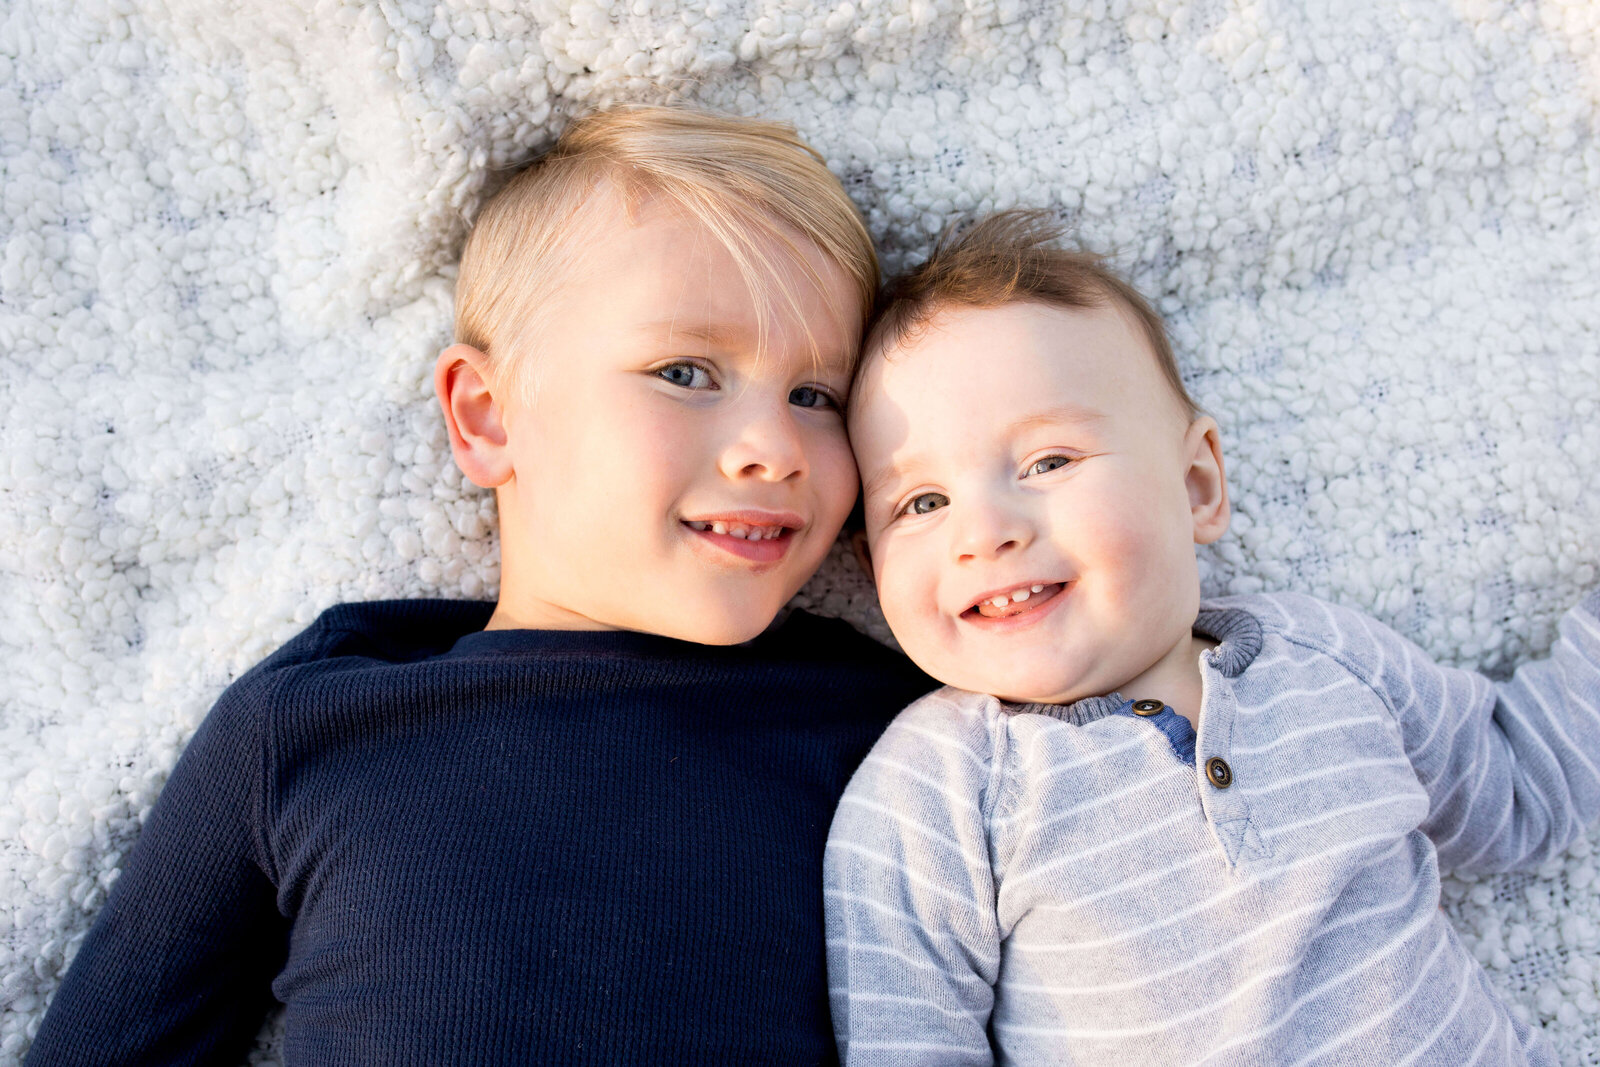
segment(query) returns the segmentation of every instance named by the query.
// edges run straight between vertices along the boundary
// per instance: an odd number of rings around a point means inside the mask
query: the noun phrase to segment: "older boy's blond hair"
[[[455,296],[455,339],[487,354],[494,387],[511,387],[528,400],[534,388],[528,356],[535,346],[540,311],[582,256],[584,228],[593,224],[593,195],[603,183],[615,188],[630,216],[644,196],[661,198],[707,229],[735,259],[757,305],[758,348],[763,348],[774,304],[799,315],[799,304],[791,288],[760,252],[762,242],[774,242],[792,252],[793,265],[824,293],[828,290],[791,234],[803,236],[855,283],[856,307],[831,309],[847,323],[864,318],[880,278],[870,234],[843,188],[820,157],[786,124],[677,107],[626,105],[592,113],[570,124],[549,151],[518,174],[480,209],[462,254]]]
[[[1028,302],[1077,310],[1119,305],[1139,326],[1162,374],[1190,421],[1202,413],[1184,385],[1162,320],[1145,299],[1097,254],[1060,248],[1066,229],[1047,211],[1015,209],[992,214],[965,228],[953,227],[944,234],[925,263],[889,282],[880,295],[867,329],[866,352],[875,353],[891,348],[923,329],[945,307],[989,308]]]

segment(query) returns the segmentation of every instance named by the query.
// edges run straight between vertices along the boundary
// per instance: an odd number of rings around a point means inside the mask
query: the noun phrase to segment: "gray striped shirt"
[[[1506,684],[1431,663],[1413,644],[1359,614],[1296,595],[1232,597],[1204,604],[1195,629],[1221,643],[1201,657],[1203,708],[1193,765],[1183,760],[1154,721],[1128,714],[1119,695],[1059,706],[1016,706],[946,687],[903,711],[852,779],[834,821],[826,858],[828,957],[834,1023],[846,1064],[977,1063],[1460,1064],[1552,1062],[1549,1048],[1509,1013],[1439,910],[1439,867],[1488,872],[1535,865],[1566,847],[1600,811],[1600,592],[1564,617],[1551,658],[1525,666]]]

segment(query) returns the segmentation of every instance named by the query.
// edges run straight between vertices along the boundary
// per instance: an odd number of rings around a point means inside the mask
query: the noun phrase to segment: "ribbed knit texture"
[[[836,1027],[849,1064],[1310,1064],[1380,1065],[1554,1064],[1551,1048],[1509,1012],[1441,912],[1439,867],[1487,872],[1532,866],[1559,854],[1600,812],[1600,593],[1567,615],[1550,660],[1524,665],[1507,684],[1432,664],[1410,643],[1361,615],[1301,596],[1238,596],[1204,604],[1195,629],[1222,642],[1199,658],[1205,695],[1192,761],[1157,717],[1139,718],[1118,698],[1093,697],[1068,706],[1019,706],[948,688],[924,697],[893,724],[855,775],[839,808],[827,849],[828,948]]]
[[[415,601],[339,606],[227,690],[183,755],[48,1013],[27,1064],[229,1063],[241,1060],[275,995],[286,1004],[285,1059],[296,1064],[815,1064],[834,1060],[825,993],[819,865],[830,815],[849,774],[897,708],[931,684],[895,655],[841,623],[800,614],[746,647],[711,648],[641,634],[479,630],[491,605]]]

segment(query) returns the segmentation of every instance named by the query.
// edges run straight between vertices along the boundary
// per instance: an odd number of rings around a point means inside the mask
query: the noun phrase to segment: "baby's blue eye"
[[[1060,468],[1071,462],[1069,457],[1058,455],[1053,455],[1036,461],[1028,467],[1024,477],[1046,473]]]
[[[912,514],[928,514],[949,504],[948,497],[943,494],[932,492],[916,495],[906,506],[906,512]]]
[[[791,391],[789,395],[789,403],[806,408],[827,408],[838,409],[839,405],[829,394],[813,386],[800,386]]]
[[[708,370],[700,365],[690,362],[677,362],[659,368],[654,372],[656,376],[669,383],[687,389],[705,389],[713,387],[714,383]]]

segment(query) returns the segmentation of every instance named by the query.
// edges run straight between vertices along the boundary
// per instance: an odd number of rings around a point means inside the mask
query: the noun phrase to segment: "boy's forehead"
[[[625,196],[612,185],[596,188],[597,203],[585,205],[585,240],[549,298],[551,310],[584,319],[596,331],[625,334],[655,347],[686,346],[691,350],[752,350],[771,343],[816,342],[816,355],[830,372],[848,374],[854,363],[854,337],[862,310],[844,271],[801,234],[751,234],[743,263],[705,224],[669,198],[653,194]]]

